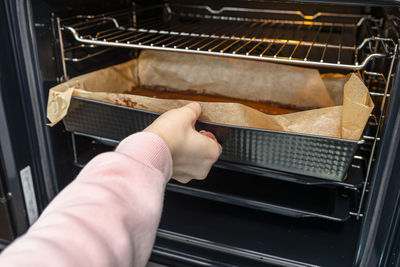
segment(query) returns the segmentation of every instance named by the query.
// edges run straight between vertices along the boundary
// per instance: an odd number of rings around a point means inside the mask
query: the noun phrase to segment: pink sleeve
[[[150,255],[161,214],[165,186],[172,174],[172,160],[170,152],[164,141],[155,134],[142,132],[130,136],[122,141],[115,151],[99,155],[89,162],[74,181],[61,192],[49,205],[25,235],[18,239],[3,252],[0,257],[0,266],[75,266],[145,266]]]

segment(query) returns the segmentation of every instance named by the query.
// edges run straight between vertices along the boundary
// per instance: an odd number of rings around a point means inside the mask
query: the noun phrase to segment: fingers
[[[213,133],[203,130],[202,129],[199,133],[204,136],[205,136],[209,138],[214,142],[212,143],[216,143],[217,145],[217,150],[216,148],[217,154],[217,158],[219,157],[222,152],[222,146],[221,146]]]
[[[218,159],[222,151],[222,146],[214,139],[210,137],[214,135],[209,132],[204,131],[200,133],[194,130],[193,131],[189,142],[191,149],[191,156],[184,159],[186,166],[179,168],[179,172],[176,170],[174,170],[173,178],[178,181],[182,183],[187,183],[192,179],[201,180],[205,178],[209,172],[212,166]],[[190,162],[190,164],[186,163]]]
[[[183,183],[187,183],[192,179],[204,179],[207,175],[211,168],[222,152],[222,148],[213,134],[207,131],[198,132],[194,126],[196,121],[201,113],[201,104],[193,102],[180,108],[171,110],[165,113],[161,116],[146,129],[155,133],[164,139],[170,150],[173,160],[173,178]]]
[[[204,153],[204,154],[208,155],[209,159],[213,161],[212,164],[216,161],[222,152],[222,146],[218,143],[213,134],[209,132],[204,131],[202,132],[196,132],[196,135],[198,139],[198,147],[200,147]]]

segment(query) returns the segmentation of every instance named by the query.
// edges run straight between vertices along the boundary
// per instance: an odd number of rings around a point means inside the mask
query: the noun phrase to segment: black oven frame
[[[68,182],[68,178],[72,173],[57,174],[56,166],[60,166],[60,161],[67,160],[61,155],[56,155],[57,149],[69,147],[68,141],[56,148],[52,146],[55,136],[63,136],[61,126],[57,129],[51,129],[45,126],[46,91],[42,82],[43,73],[39,68],[44,64],[38,56],[38,35],[41,30],[48,31],[46,23],[41,24],[40,20],[33,18],[33,8],[39,10],[40,1],[10,0],[4,2],[4,18],[8,27],[3,33],[10,43],[1,42],[1,51],[9,51],[8,63],[11,70],[14,74],[15,80],[1,79],[1,87],[6,88],[7,92],[16,96],[7,95],[7,99],[2,98],[2,103],[9,102],[4,107],[8,128],[2,128],[2,137],[9,136],[8,140],[2,139],[2,151],[4,160],[5,180],[6,191],[12,193],[11,198],[7,200],[13,224],[15,236],[22,234],[28,227],[26,215],[24,211],[23,195],[17,174],[22,166],[10,163],[12,161],[32,166],[37,195],[40,210],[44,208],[62,186]],[[396,115],[400,113],[400,76],[397,69],[391,104],[386,121],[379,150],[379,156],[376,161],[373,176],[379,178],[380,184],[373,182],[379,179],[373,179],[366,203],[366,212],[362,221],[363,226],[359,241],[358,249],[354,257],[354,266],[394,266],[399,262],[398,251],[399,244],[398,231],[400,206],[399,197],[400,187],[399,166],[394,163],[400,162],[400,151],[399,147],[400,137],[400,118]],[[156,247],[154,258],[167,258],[171,260],[185,262],[182,255],[169,256],[165,248]],[[369,4],[396,6],[393,1],[381,1]],[[290,266],[290,260],[273,261],[272,256],[269,262]],[[46,74],[56,80],[56,72],[49,67]],[[186,264],[194,263],[196,259],[187,255]],[[11,148],[6,149],[5,142],[12,144]],[[169,232],[163,232],[160,238],[168,236]],[[21,148],[21,140],[25,140],[25,148]],[[9,121],[15,121],[20,126],[16,127]]]

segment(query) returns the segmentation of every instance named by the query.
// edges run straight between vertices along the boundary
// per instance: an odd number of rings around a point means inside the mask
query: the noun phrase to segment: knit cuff
[[[169,149],[167,145],[163,139],[155,133],[147,132],[140,132],[131,135],[123,140],[121,142],[116,149],[116,153],[117,152],[124,154],[146,165],[156,168],[162,172],[167,181],[172,177],[172,157]]]

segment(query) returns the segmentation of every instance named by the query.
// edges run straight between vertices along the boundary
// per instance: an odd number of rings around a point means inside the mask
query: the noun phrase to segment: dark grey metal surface
[[[273,131],[230,126],[212,123],[198,122],[196,128],[203,129],[213,132],[223,147],[221,159],[234,162],[320,178],[339,181],[343,179],[360,142],[341,139]],[[142,130],[157,118],[158,114],[82,98],[73,98],[67,115],[64,119],[65,126],[68,131],[84,133],[116,140],[120,140],[133,133]]]
[[[164,235],[158,237],[155,245],[165,247],[193,255],[207,255],[207,259],[212,259],[237,266],[308,266],[312,265],[328,267],[351,266],[359,232],[359,222],[353,218],[344,223],[309,218],[298,219],[242,208],[235,206],[167,191],[165,196],[164,207],[159,229],[173,233],[167,241]],[[259,261],[263,264],[256,264],[252,262],[244,262],[244,258]],[[208,248],[212,253],[201,252],[198,250]],[[239,248],[240,252],[236,253],[228,248]],[[216,252],[223,252],[227,254],[227,258]],[[206,242],[197,242],[199,238]],[[256,253],[260,257],[253,257]],[[181,238],[183,234],[187,239]],[[240,253],[246,251],[250,253]]]

